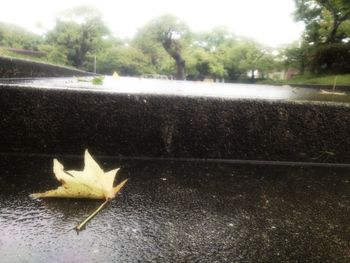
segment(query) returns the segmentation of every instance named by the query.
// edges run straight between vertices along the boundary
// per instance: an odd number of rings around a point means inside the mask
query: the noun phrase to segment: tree
[[[302,65],[306,65],[306,69],[314,73],[318,74],[322,72],[327,73],[348,72],[349,68],[343,59],[346,58],[350,50],[346,43],[350,41],[350,0],[295,0],[297,8],[295,14],[296,19],[305,23],[304,40],[299,50],[295,49],[289,52],[290,55],[301,58]]]
[[[186,59],[187,63],[187,70],[189,79],[198,80],[202,80],[206,78],[206,77],[210,77],[216,79],[221,79],[226,77],[227,73],[222,62],[216,53],[210,52],[204,48],[192,46],[184,55]]]
[[[74,8],[65,12],[57,19],[55,27],[47,34],[47,42],[52,45],[58,46],[65,49],[67,54],[67,59],[70,64],[76,67],[81,68],[85,62],[87,54],[92,52],[96,52],[102,48],[103,40],[104,37],[108,36],[109,31],[103,22],[100,13],[94,8],[86,6],[83,6]]]
[[[155,73],[167,75],[173,75],[176,70],[174,63],[174,61],[168,54],[163,47],[162,44],[154,40],[154,36],[149,34],[144,28],[139,30],[135,36],[130,43],[130,46],[135,48],[141,51],[145,56],[148,61],[150,67]]]
[[[273,59],[268,49],[256,42],[252,40],[243,39],[233,42],[224,48],[225,49],[221,48],[221,52],[220,56],[224,59],[224,63],[228,76],[231,81],[236,81],[238,78],[245,77],[246,78],[248,71],[252,82],[255,82],[255,74],[257,70],[261,73],[265,73],[272,69],[273,63]]]
[[[68,65],[67,56],[67,50],[59,46],[47,45],[41,45],[40,48],[40,50],[47,52],[47,60],[52,63],[62,65]]]
[[[190,37],[190,32],[188,26],[184,23],[180,21],[175,17],[171,15],[165,15],[157,18],[151,21],[144,27],[138,32],[138,38],[147,39],[147,44],[150,45],[160,44],[168,54],[174,60],[176,64],[176,79],[182,80],[185,79],[185,60],[183,56],[183,52],[185,48],[189,45]]]
[[[144,74],[154,73],[154,72],[146,56],[139,50],[133,47],[123,45],[112,47],[106,50],[103,50],[97,55],[98,59],[98,72],[105,74],[111,74],[116,70],[120,75],[127,76],[138,76]]]
[[[219,50],[223,45],[227,45],[234,37],[233,36],[229,31],[227,27],[223,26],[218,26],[209,31],[199,33],[195,34],[195,39],[194,44],[201,47],[207,51],[210,52],[215,52]]]
[[[349,35],[339,34],[339,30],[343,24],[350,20],[350,0],[295,0],[296,8],[295,16],[298,21],[303,21],[306,26],[306,34],[305,39],[310,43],[318,44],[320,43],[324,43],[328,44],[340,42],[345,38],[349,37]]]
[[[337,33],[339,28],[341,24],[350,19],[350,1],[348,0],[317,0],[317,1],[321,6],[327,10],[331,17],[331,24],[328,36],[327,35],[326,43],[335,43],[337,40]]]
[[[297,42],[294,42],[285,47],[280,50],[282,59],[284,62],[284,67],[287,68],[294,68],[298,69],[300,73],[304,73],[307,65],[308,63],[310,50],[306,43],[302,42],[301,44]]]
[[[228,80],[235,81],[242,73],[238,72],[237,65],[234,61],[229,58],[233,47],[237,45],[237,40],[233,34],[224,26],[219,26],[207,31],[193,34],[193,40],[187,52],[186,59],[188,63],[191,76],[198,79],[202,79],[207,76],[216,79],[228,78]]]

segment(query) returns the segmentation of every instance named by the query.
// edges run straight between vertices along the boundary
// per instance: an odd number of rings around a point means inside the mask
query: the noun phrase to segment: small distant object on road
[[[115,70],[112,76],[114,79],[120,78],[119,77],[119,75]]]
[[[173,78],[170,77],[170,79],[167,75],[153,74],[145,74],[141,75],[141,79],[142,78],[158,79],[164,79],[168,80]]]

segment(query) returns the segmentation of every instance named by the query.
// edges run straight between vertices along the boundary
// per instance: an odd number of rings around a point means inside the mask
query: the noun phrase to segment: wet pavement
[[[0,155],[0,250],[1,262],[350,262],[350,168],[249,165],[199,162],[123,160],[113,159],[96,159],[106,170],[121,166],[119,179],[130,178],[129,182],[119,196],[87,225],[86,229],[77,235],[73,227],[98,206],[101,202],[86,200],[31,200],[29,193],[50,189],[57,185],[51,170],[52,156],[16,156]],[[57,158],[69,169],[82,168],[82,159],[64,156]]]
[[[73,78],[20,78],[0,79],[0,87],[4,85],[11,86],[31,87],[36,88],[56,90],[87,90],[93,92],[106,93],[141,95],[193,97],[231,99],[255,99],[268,100],[297,101],[321,102],[342,103],[350,104],[350,90],[342,91],[335,90],[335,93],[325,87],[324,89],[314,88],[293,87],[288,85],[281,86],[273,85],[265,85],[225,83],[217,83],[194,81],[180,81],[170,80],[148,79],[132,77],[121,77],[116,79],[111,77],[106,76],[103,81],[103,85],[94,85],[92,82],[93,77]]]

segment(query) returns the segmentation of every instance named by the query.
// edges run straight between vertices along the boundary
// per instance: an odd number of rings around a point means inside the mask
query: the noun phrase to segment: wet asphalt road
[[[104,159],[98,159],[105,169],[121,166],[119,179],[130,178],[129,182],[118,198],[93,219],[78,236],[72,228],[99,205],[99,201],[81,200],[31,200],[29,193],[50,189],[57,185],[51,170],[52,157],[20,157],[0,155],[0,252],[1,262],[350,262],[350,168],[300,167],[248,165],[196,162],[139,161]],[[82,160],[77,158],[60,157],[60,161],[68,168],[82,168]]]

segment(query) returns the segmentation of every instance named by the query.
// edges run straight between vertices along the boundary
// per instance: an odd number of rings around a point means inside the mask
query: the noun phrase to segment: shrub
[[[312,72],[317,74],[330,73],[341,74],[350,73],[350,44],[340,43],[335,44],[331,44],[323,45],[316,47],[311,56],[311,62],[310,64]]]

